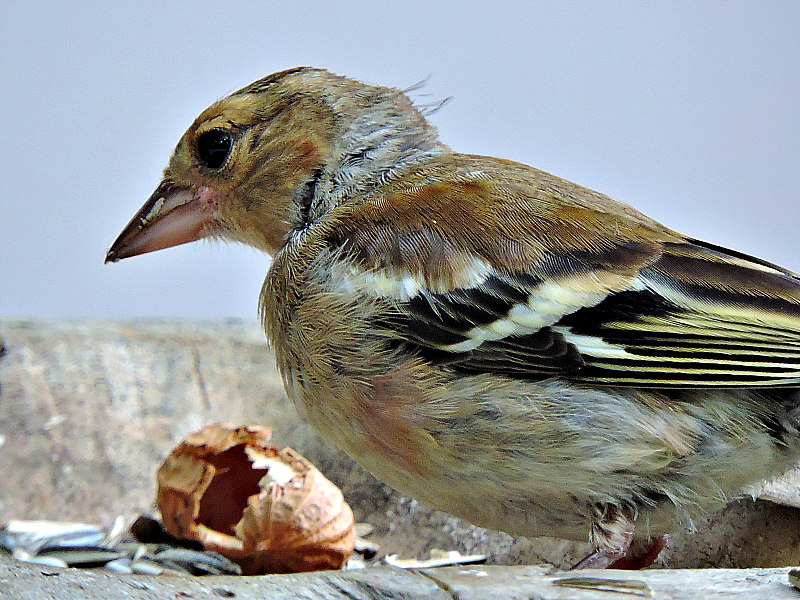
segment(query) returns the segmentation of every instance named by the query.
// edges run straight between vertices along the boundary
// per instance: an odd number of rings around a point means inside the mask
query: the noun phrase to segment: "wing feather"
[[[669,387],[800,386],[800,277],[774,264],[674,233],[622,203],[529,167],[482,157],[453,155],[404,176],[344,215],[329,243],[348,252],[364,293],[391,298],[397,313],[390,321],[394,336],[425,358],[465,372],[485,372],[530,379],[559,376],[598,385],[665,386]]]

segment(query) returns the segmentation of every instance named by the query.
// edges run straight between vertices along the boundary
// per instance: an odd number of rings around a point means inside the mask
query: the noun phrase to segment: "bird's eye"
[[[200,159],[210,168],[217,169],[223,166],[231,151],[233,143],[233,136],[230,131],[223,129],[212,129],[200,135],[197,140],[197,149]]]

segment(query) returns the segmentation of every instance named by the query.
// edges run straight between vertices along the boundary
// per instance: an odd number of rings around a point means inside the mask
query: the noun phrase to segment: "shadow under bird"
[[[270,75],[209,106],[180,139],[158,188],[109,249],[109,262],[208,237],[240,241],[273,256],[260,297],[262,319],[289,397],[314,426],[368,470],[404,494],[482,526],[518,535],[591,540],[596,550],[576,566],[641,566],[655,559],[667,534],[800,461],[800,277],[782,267],[676,233],[619,201],[534,168],[507,160],[452,152],[405,93],[304,66]]]

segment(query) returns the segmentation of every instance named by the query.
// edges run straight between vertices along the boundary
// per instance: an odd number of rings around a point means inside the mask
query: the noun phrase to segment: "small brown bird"
[[[264,324],[289,396],[314,426],[383,481],[431,506],[484,526],[520,535],[592,540],[597,550],[579,566],[603,566],[622,558],[635,539],[652,561],[660,548],[658,538],[766,479],[780,475],[800,459],[800,277],[779,266],[679,234],[611,198],[536,169],[507,160],[452,152],[404,93],[303,66],[268,76],[211,105],[199,116],[178,143],[159,187],[108,251],[108,262],[211,236],[250,244],[274,257],[260,296]]]

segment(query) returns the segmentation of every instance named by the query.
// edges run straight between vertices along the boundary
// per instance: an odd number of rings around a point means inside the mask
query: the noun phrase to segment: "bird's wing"
[[[338,225],[335,242],[353,259],[363,285],[377,295],[392,298],[397,311],[387,322],[404,343],[429,360],[447,363],[454,369],[532,379],[560,376],[593,384],[651,386],[800,386],[800,276],[755,258],[681,236],[614,200],[529,167],[486,158],[457,156],[420,168],[347,212]]]

